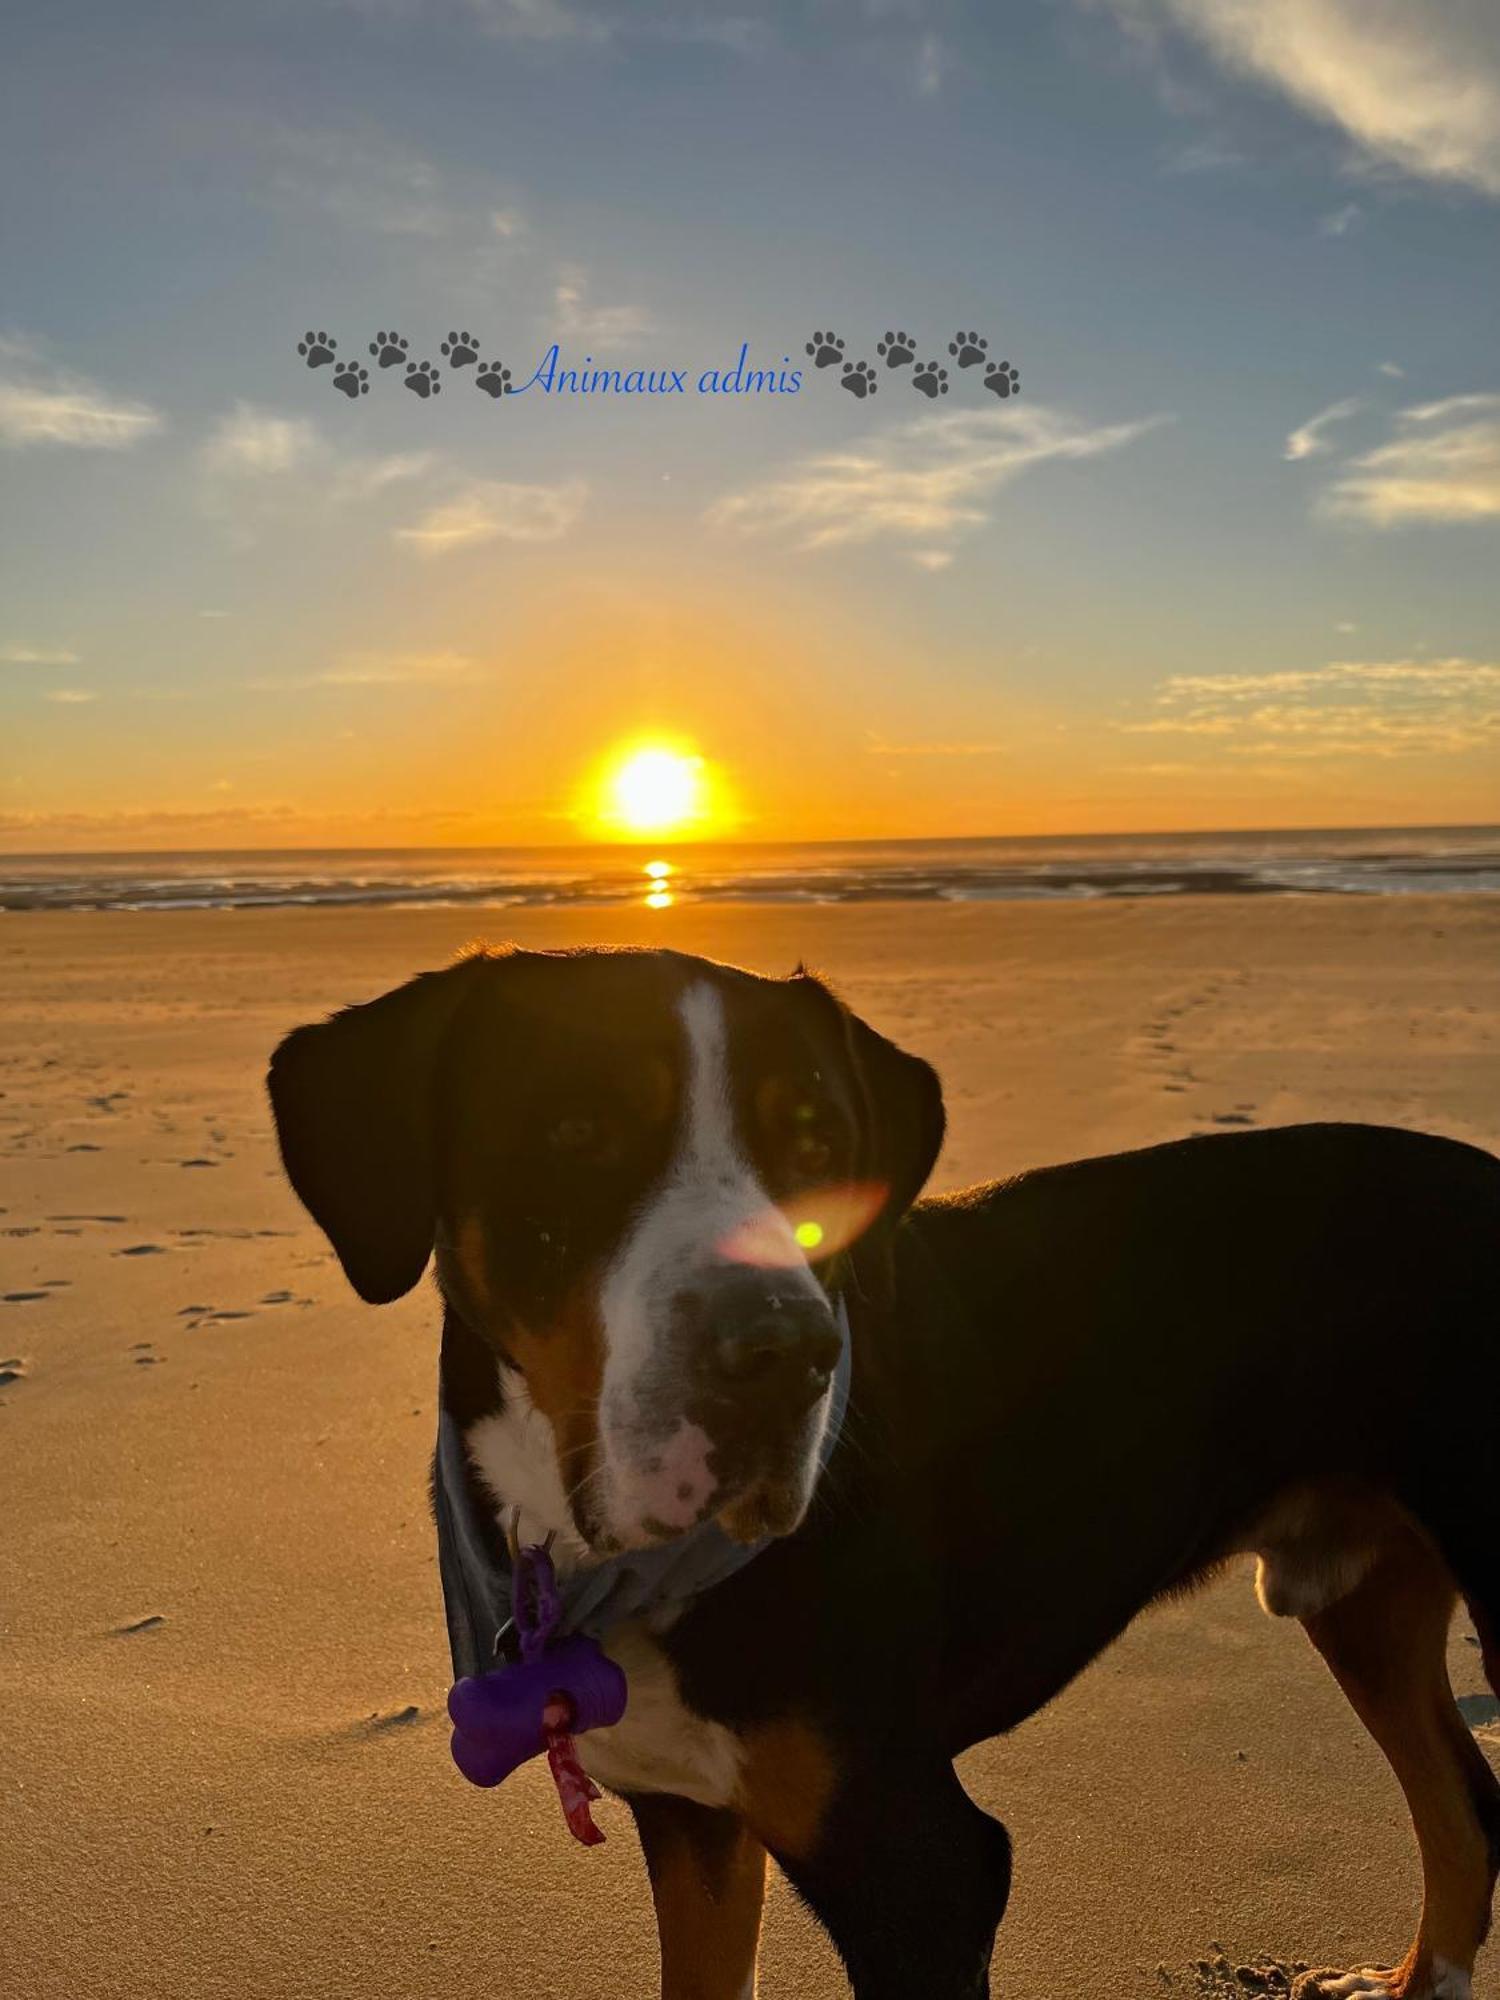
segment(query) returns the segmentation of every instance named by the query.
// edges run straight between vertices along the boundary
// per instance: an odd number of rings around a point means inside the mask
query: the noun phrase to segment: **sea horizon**
[[[1172,894],[1500,893],[1500,826],[1455,824],[1053,835],[1046,834],[803,841],[761,840],[371,847],[317,846],[0,853],[0,912],[278,907],[479,907],[754,902],[813,903],[1050,900]]]

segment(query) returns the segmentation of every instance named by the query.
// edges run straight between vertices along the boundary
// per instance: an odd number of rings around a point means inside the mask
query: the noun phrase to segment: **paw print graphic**
[[[1019,393],[1019,371],[1007,362],[990,363],[983,380],[983,386],[1003,399]]]
[[[935,399],[940,395],[948,393],[948,371],[935,360],[929,360],[916,370],[912,378],[913,386],[930,399]]]
[[[948,347],[950,355],[956,357],[959,366],[965,369],[984,360],[988,344],[987,340],[977,332],[959,331]]]
[[[407,340],[395,332],[379,331],[369,346],[369,352],[376,357],[380,368],[386,368],[404,362],[408,346]]]
[[[308,367],[312,369],[332,362],[335,358],[336,340],[325,332],[309,330],[297,344],[297,352],[304,357]]]
[[[332,385],[353,400],[369,391],[368,371],[365,367],[347,362],[338,369],[332,379]]]
[[[878,383],[873,367],[864,361],[845,364],[842,371],[841,385],[860,400],[877,393]]]
[[[493,398],[498,398],[511,392],[510,386],[512,378],[510,370],[492,361],[479,370],[474,378],[477,386]]]
[[[473,363],[477,358],[480,341],[468,331],[450,331],[448,338],[441,343],[441,351],[448,359],[451,368],[459,368]]]
[[[441,379],[434,365],[424,361],[407,365],[405,373],[405,386],[422,399],[437,395],[441,389]]]
[[[911,334],[901,331],[894,332],[888,331],[883,339],[877,343],[877,353],[884,357],[888,369],[910,364],[915,358],[915,343]]]
[[[845,346],[844,340],[832,332],[817,331],[806,345],[806,352],[812,357],[816,367],[822,369],[841,362]]]

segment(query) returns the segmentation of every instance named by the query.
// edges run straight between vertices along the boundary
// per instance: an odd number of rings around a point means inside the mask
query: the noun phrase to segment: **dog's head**
[[[739,1540],[792,1531],[811,1496],[840,1343],[830,1296],[878,1247],[927,1179],[942,1140],[944,1108],[934,1071],[877,1035],[804,971],[776,981],[670,952],[510,952],[472,956],[287,1037],[271,1061],[270,1091],[286,1172],[364,1300],[383,1304],[413,1288],[435,1248],[440,1285],[455,1313],[487,1341],[550,1424],[576,1534],[595,1550],[647,1545],[714,1515]]]

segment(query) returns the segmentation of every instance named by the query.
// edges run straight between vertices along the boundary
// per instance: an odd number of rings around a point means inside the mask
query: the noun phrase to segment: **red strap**
[[[575,1741],[569,1732],[573,1717],[572,1703],[560,1693],[550,1698],[543,1711],[543,1729],[547,1759],[569,1829],[577,1840],[587,1846],[602,1844],[606,1837],[591,1818],[590,1803],[602,1796],[580,1764]]]

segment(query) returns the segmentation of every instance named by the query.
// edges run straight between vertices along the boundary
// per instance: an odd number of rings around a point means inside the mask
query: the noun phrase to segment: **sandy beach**
[[[0,921],[0,1988],[40,2000],[334,2000],[610,2000],[656,1992],[655,1927],[628,1813],[606,1802],[603,1850],[575,1848],[537,1766],[492,1795],[470,1790],[449,1764],[443,1708],[449,1668],[425,1489],[434,1422],[437,1310],[428,1287],[380,1312],[360,1305],[280,1175],[261,1083],[269,1050],[287,1028],[444,961],[468,940],[664,942],[778,972],[806,957],[876,1025],[941,1068],[952,1122],[935,1187],[1224,1126],[1349,1117],[1423,1127],[1500,1149],[1500,898],[1408,896],[1183,899],[922,907],[39,914]],[[1016,1839],[1016,1886],[997,1950],[995,1990],[1017,2000],[1133,2000],[1199,1992],[1198,1959],[1388,1962],[1410,1939],[1420,1887],[1408,1816],[1393,1778],[1298,1629],[1262,1616],[1243,1569],[1193,1600],[1151,1613],[1045,1713],[963,1761],[964,1780]],[[830,1948],[778,1882],[761,1955],[763,2000],[823,2000],[847,1990]],[[1449,1648],[1454,1687],[1497,1765],[1500,1724],[1463,1617]],[[1480,1960],[1479,1994],[1500,1968],[1494,1944]]]

